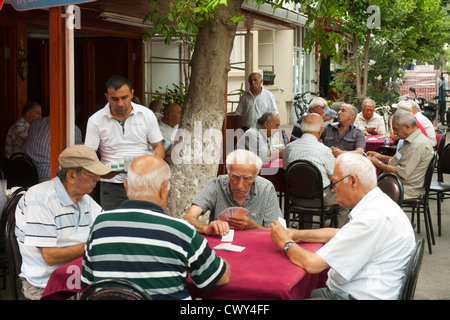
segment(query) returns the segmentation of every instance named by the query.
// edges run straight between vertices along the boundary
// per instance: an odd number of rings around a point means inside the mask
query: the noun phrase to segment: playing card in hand
[[[232,216],[236,216],[243,217],[246,215],[247,215],[248,211],[247,209],[240,207],[230,207],[221,212],[218,216],[218,220],[227,221],[228,218]]]

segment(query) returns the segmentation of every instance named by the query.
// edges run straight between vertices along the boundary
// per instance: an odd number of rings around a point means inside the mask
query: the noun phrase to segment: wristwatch
[[[381,167],[382,162],[380,161],[379,161],[376,166],[377,168],[381,170],[380,165]]]
[[[291,241],[286,242],[283,247],[283,250],[286,255],[287,255],[287,253],[290,248],[295,242],[291,240]]]

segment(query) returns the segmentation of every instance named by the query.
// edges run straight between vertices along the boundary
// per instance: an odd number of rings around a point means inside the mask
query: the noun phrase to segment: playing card
[[[237,216],[242,217],[246,215],[247,215],[248,211],[247,209],[239,207],[230,207],[221,212],[218,216],[218,220],[227,221],[228,218],[232,216]]]

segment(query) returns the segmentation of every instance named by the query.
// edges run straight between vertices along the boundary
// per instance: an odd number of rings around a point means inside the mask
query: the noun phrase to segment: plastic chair
[[[304,215],[320,216],[320,222],[311,221],[311,223],[319,223],[320,227],[323,228],[326,220],[331,218],[335,226],[337,226],[337,213],[340,207],[337,203],[329,206],[325,206],[323,191],[323,184],[321,172],[316,165],[309,161],[305,160],[296,160],[288,165],[285,174],[286,187],[284,201],[284,217],[288,226],[293,222],[298,222],[298,228],[304,228]],[[319,200],[320,204],[316,207],[308,207],[301,205],[301,200],[315,200]],[[293,214],[292,220],[291,213]]]
[[[108,279],[103,279],[93,283],[87,287],[81,295],[80,300],[152,300],[152,297],[143,289],[136,284],[126,279],[115,279],[112,278]]]
[[[439,155],[439,159],[437,171],[438,177],[438,181],[432,181],[430,187],[430,191],[433,195],[436,194],[436,198],[430,196],[430,199],[437,199],[437,208],[438,230],[438,235],[441,236],[441,202],[445,199],[450,198],[450,183],[444,183],[444,174],[450,174],[450,144],[445,146]]]
[[[39,183],[39,177],[37,169],[31,157],[24,153],[19,152],[11,155],[9,159],[6,173],[7,183],[7,188],[9,189],[16,186],[25,187],[30,187],[34,185]]]
[[[22,262],[22,258],[20,252],[19,247],[15,233],[15,213],[17,204],[25,191],[28,189],[26,188],[21,188],[14,191],[9,200],[10,201],[10,205],[7,210],[8,211],[2,213],[2,220],[5,219],[5,228],[6,250],[11,283],[13,299],[18,300],[18,295],[17,280],[19,277]]]
[[[423,257],[424,249],[424,241],[421,237],[417,242],[415,250],[408,264],[404,281],[402,288],[399,295],[399,300],[413,300],[420,269]]]
[[[431,255],[432,251],[432,244],[435,245],[435,240],[430,211],[429,204],[429,197],[430,187],[435,165],[437,157],[437,152],[435,151],[426,171],[424,182],[425,193],[423,197],[407,199],[403,200],[402,208],[407,207],[412,208],[411,210],[412,214],[411,218],[411,222],[414,223],[414,214],[417,209],[417,230],[420,234],[420,210],[422,206],[424,217],[424,219],[427,237],[428,248]]]
[[[385,173],[378,178],[378,187],[385,193],[395,202],[401,207],[403,202],[403,196],[404,192],[402,183],[398,176],[392,173]]]

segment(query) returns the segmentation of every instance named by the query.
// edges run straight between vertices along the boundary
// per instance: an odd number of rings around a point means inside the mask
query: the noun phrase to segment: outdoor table
[[[234,252],[219,250],[215,250],[217,255],[224,258],[231,267],[230,283],[224,286],[216,287],[203,294],[197,290],[189,278],[188,286],[193,298],[216,299],[300,299],[309,298],[313,289],[324,286],[327,278],[327,271],[314,275],[306,273],[303,269],[291,263],[281,250],[271,240],[269,230],[253,230],[239,231],[235,230],[232,244],[246,247],[242,252]],[[82,257],[58,268],[52,273],[42,296],[40,300],[63,300],[83,291],[80,280]],[[304,249],[315,252],[323,244],[313,243],[311,244],[300,244]],[[210,246],[214,247],[221,242],[221,237],[205,236]]]
[[[226,285],[213,288],[205,293],[197,290],[189,278],[188,287],[193,298],[230,300],[276,300],[280,299],[287,300],[297,300],[310,298],[311,291],[316,288],[325,287],[328,269],[318,274],[307,274],[304,269],[291,263],[282,250],[277,247],[271,239],[269,230],[249,230],[241,231],[235,230],[232,244],[246,248],[240,252],[235,252],[220,250],[215,250],[217,255],[223,258],[230,265],[230,282]],[[324,245],[317,243],[301,243],[301,247],[309,251],[314,252]],[[220,236],[205,236],[211,248],[222,243]]]
[[[371,151],[379,151],[380,147],[384,146],[384,135],[370,135],[366,136],[366,146],[365,150],[366,152]],[[393,145],[395,141],[391,138],[390,139],[390,145]]]

